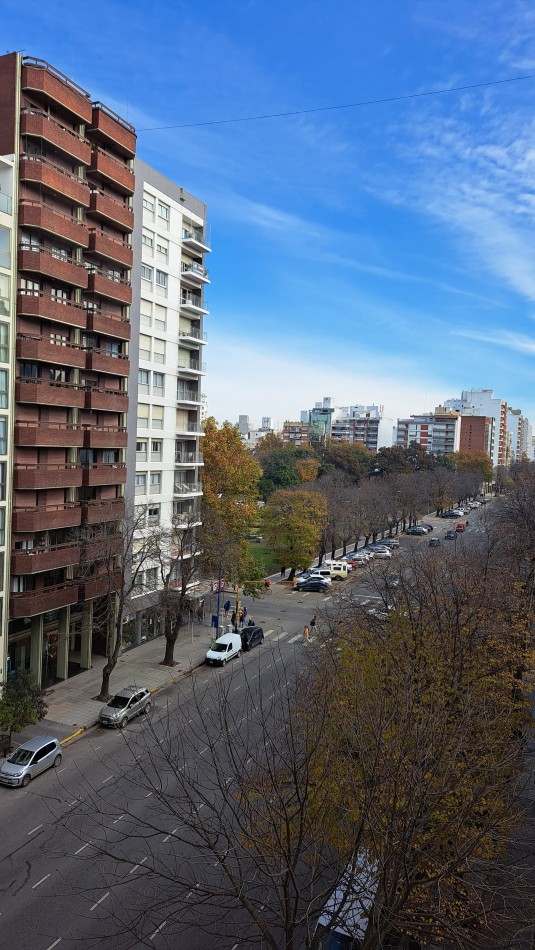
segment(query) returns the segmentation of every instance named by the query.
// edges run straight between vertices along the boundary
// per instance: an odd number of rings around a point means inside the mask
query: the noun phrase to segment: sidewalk
[[[127,686],[134,684],[147,687],[152,691],[160,689],[175,682],[203,663],[206,653],[210,646],[212,631],[206,623],[193,625],[193,633],[185,630],[175,644],[174,657],[177,665],[171,668],[160,665],[165,649],[165,639],[161,636],[122,653],[110,679],[110,691],[114,693]],[[93,656],[93,668],[56,684],[47,700],[48,706],[47,716],[37,724],[12,737],[13,746],[33,736],[45,734],[54,736],[60,740],[66,740],[96,724],[98,715],[103,703],[96,699],[100,691],[102,672],[105,662],[105,657]]]

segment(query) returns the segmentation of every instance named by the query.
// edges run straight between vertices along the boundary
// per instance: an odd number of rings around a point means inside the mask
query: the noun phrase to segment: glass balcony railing
[[[0,212],[2,212],[11,215],[12,213],[12,198],[8,195],[0,192]]]

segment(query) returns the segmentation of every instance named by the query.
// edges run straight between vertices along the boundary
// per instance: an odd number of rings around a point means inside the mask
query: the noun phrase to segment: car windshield
[[[19,748],[10,756],[7,761],[13,764],[25,765],[29,763],[33,755],[33,752],[29,750],[23,748]]]
[[[227,643],[224,643],[216,642],[213,647],[212,650],[214,652],[226,652],[227,650]]]
[[[129,701],[129,697],[126,697],[117,695],[112,698],[107,705],[112,708],[117,708],[119,709],[124,708],[128,705]]]

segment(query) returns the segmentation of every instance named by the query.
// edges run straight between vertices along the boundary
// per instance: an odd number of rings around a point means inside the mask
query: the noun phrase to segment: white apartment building
[[[493,420],[491,439],[491,459],[493,466],[506,465],[507,403],[494,395],[494,391],[490,389],[472,389],[462,391],[460,398],[449,399],[444,402],[444,406],[465,415],[485,416]]]
[[[384,416],[384,405],[365,405],[335,406],[334,397],[324,397],[322,401],[315,403],[314,409],[302,411],[300,416],[301,422],[310,425],[310,441],[321,441],[327,438],[331,438],[341,441],[363,443],[371,452],[377,452],[380,448],[393,446],[394,419]]]
[[[461,419],[460,414],[444,407],[437,407],[434,413],[415,415],[405,419],[398,419],[397,428],[396,443],[399,447],[408,448],[413,441],[430,453],[443,453],[447,454],[460,451]]]
[[[201,414],[205,400],[202,384],[206,369],[203,353],[206,341],[204,318],[208,312],[203,291],[209,280],[204,258],[210,251],[206,230],[206,205],[143,162],[136,159],[136,172],[132,323],[129,423],[127,497],[140,506],[147,506],[147,525],[168,525],[182,516],[185,522],[198,511],[202,492]],[[136,614],[136,640],[158,634],[154,609],[144,606],[155,597],[147,598],[147,592],[157,587],[157,570],[148,566]]]
[[[531,448],[532,428],[527,418],[522,415],[521,410],[507,407],[507,435],[506,454],[507,464],[517,461],[521,461],[527,459],[531,459]]]

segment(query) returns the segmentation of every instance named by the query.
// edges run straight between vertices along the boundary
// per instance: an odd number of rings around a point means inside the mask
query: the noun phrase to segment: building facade
[[[399,447],[408,448],[414,441],[429,453],[441,453],[448,454],[459,451],[460,445],[460,414],[438,406],[433,414],[414,415],[407,419],[399,419],[397,425],[396,443]]]
[[[443,405],[463,415],[484,416],[493,419],[490,455],[493,466],[506,465],[507,427],[507,402],[495,397],[493,389],[472,389],[463,391],[460,398],[447,399]]]
[[[9,229],[11,276],[0,267],[2,285],[10,294],[1,306],[0,316],[6,324],[9,364],[0,362],[0,382],[8,387],[4,402],[12,416],[12,483],[5,509],[10,530],[9,669],[31,669],[38,681],[47,684],[91,666],[92,652],[104,653],[106,640],[101,599],[118,564],[104,556],[97,537],[104,524],[109,534],[120,534],[124,508],[127,392],[131,289],[135,132],[132,126],[44,61],[12,53],[0,58],[0,183],[12,181],[0,205],[3,226]],[[5,210],[11,196],[11,214]]]
[[[376,453],[380,448],[393,446],[394,420],[384,416],[384,406],[371,406],[352,406],[338,410],[332,418],[331,427],[331,437],[340,441],[355,442],[363,444],[369,451]]]
[[[470,415],[461,415],[460,440],[460,452],[470,455],[475,455],[486,454],[491,456],[491,452],[493,429],[493,419],[489,417]]]
[[[531,459],[531,426],[528,419],[522,415],[521,410],[508,407],[507,412],[506,460],[508,464],[525,460]]]
[[[285,421],[282,432],[282,440],[284,444],[303,445],[308,447],[309,441],[309,427],[308,422],[299,422]]]
[[[146,508],[146,527],[189,525],[198,520],[202,492],[201,411],[205,398],[201,388],[206,369],[204,353],[207,336],[203,320],[208,313],[204,289],[210,282],[204,259],[210,250],[206,229],[206,205],[141,160],[136,160],[135,212],[132,325],[132,381],[130,390],[127,497],[140,509]],[[154,607],[158,578],[156,568],[148,563],[135,605],[135,641],[158,634],[158,611]]]

